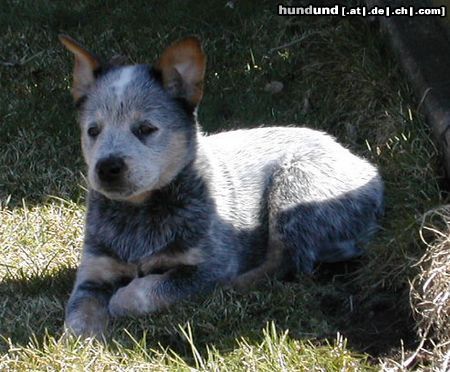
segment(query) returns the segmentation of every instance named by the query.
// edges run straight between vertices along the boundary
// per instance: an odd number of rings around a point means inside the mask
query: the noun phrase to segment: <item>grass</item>
[[[127,2],[112,0],[100,3],[88,0],[70,3],[59,1],[5,0],[0,15],[0,241],[0,369],[36,370],[73,369],[117,370],[121,369],[188,370],[363,370],[380,368],[379,356],[401,357],[401,339],[407,351],[416,346],[409,306],[408,285],[419,269],[413,265],[424,253],[419,237],[420,215],[442,203],[438,174],[437,153],[409,86],[376,26],[360,18],[297,17],[285,18],[276,16],[276,3],[239,1],[234,9],[225,7],[226,0]],[[200,112],[200,121],[207,132],[236,128],[295,123],[329,131],[348,147],[378,165],[386,183],[386,211],[381,230],[367,249],[367,255],[356,263],[321,266],[313,276],[302,276],[289,283],[269,282],[262,288],[246,294],[219,290],[213,294],[174,306],[169,311],[140,319],[122,320],[112,324],[108,344],[70,339],[61,335],[64,313],[82,243],[85,184],[76,121],[69,91],[73,59],[56,41],[58,32],[68,33],[107,58],[117,54],[127,55],[131,62],[152,62],[166,45],[185,34],[197,34],[202,38],[208,57],[206,93]],[[263,89],[270,81],[280,81],[285,85],[281,93],[271,94]],[[294,40],[301,40],[289,47],[277,48]]]
[[[450,207],[446,205],[427,212],[424,216],[421,228],[421,238],[428,248],[418,263],[419,272],[412,284],[411,298],[420,338],[420,342],[416,351],[408,360],[412,360],[419,355],[426,360],[437,370],[447,370],[450,360],[450,249]]]

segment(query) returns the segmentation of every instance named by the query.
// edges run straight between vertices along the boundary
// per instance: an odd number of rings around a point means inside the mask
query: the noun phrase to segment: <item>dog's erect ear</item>
[[[98,58],[83,47],[76,41],[67,35],[59,35],[59,40],[68,50],[74,54],[75,60],[73,75],[73,83],[72,92],[75,102],[79,101],[87,92],[90,87],[95,81],[95,74],[99,71],[101,64]]]
[[[164,50],[160,58],[154,65],[154,69],[161,73],[164,88],[174,97],[184,99],[188,104],[194,108],[200,103],[203,95],[203,85],[206,63],[206,57],[202,49],[200,41],[195,37],[187,37],[174,43]]]

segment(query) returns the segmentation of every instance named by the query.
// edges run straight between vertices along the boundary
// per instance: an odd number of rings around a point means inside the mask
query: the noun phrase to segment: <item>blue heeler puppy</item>
[[[346,260],[361,254],[359,243],[366,241],[375,230],[383,202],[383,185],[377,170],[365,160],[354,155],[325,133],[305,128],[273,127],[234,131],[208,136],[201,134],[196,118],[196,111],[202,97],[206,58],[197,39],[190,36],[169,46],[154,65],[113,66],[103,65],[97,58],[68,36],[61,36],[60,40],[75,57],[72,92],[79,111],[83,154],[88,167],[89,192],[83,253],[74,288],[67,307],[66,326],[78,335],[99,335],[103,333],[110,316],[144,315],[160,310],[181,299],[210,290],[217,285],[247,286],[269,275],[280,276],[289,273],[312,271],[316,263]]]

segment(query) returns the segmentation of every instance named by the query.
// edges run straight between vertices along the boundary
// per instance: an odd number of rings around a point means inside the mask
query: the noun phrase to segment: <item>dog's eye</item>
[[[133,132],[139,137],[144,137],[149,135],[157,131],[159,129],[147,122],[141,122],[143,123],[139,123],[136,128]]]
[[[87,133],[90,137],[94,138],[98,136],[100,132],[100,129],[96,126],[90,126],[92,127],[88,128]]]

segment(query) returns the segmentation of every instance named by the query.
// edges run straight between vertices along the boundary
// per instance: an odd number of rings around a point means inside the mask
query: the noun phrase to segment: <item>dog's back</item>
[[[220,216],[224,221],[228,221],[245,237],[242,257],[250,257],[250,261],[242,265],[247,269],[261,262],[255,256],[261,248],[254,245],[266,238],[271,224],[285,225],[280,229],[293,231],[286,231],[287,246],[298,245],[291,240],[304,241],[305,246],[292,248],[289,253],[293,258],[297,257],[296,268],[310,272],[315,262],[344,260],[360,254],[358,243],[366,241],[376,229],[378,216],[382,213],[383,199],[383,185],[377,170],[365,160],[354,155],[340,145],[330,136],[324,133],[306,128],[282,127],[271,127],[248,130],[238,130],[205,137],[200,142],[201,147],[200,154],[204,151],[207,155],[212,169],[209,174],[212,179],[209,183]],[[313,229],[314,235],[306,234]]]

